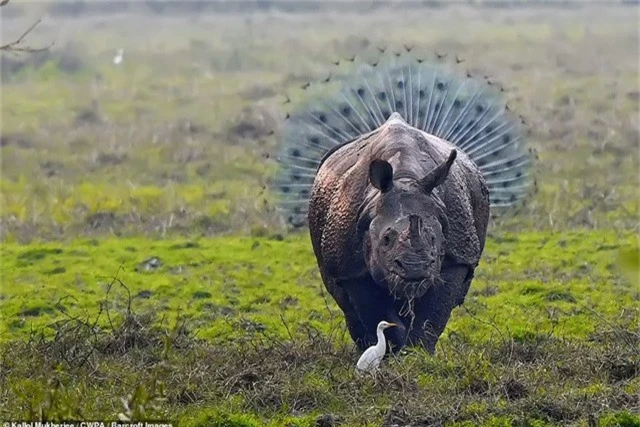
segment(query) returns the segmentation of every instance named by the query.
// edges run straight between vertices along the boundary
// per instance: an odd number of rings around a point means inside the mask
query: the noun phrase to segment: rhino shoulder
[[[342,147],[325,160],[318,170],[312,190],[309,207],[309,225],[312,242],[319,266],[326,276],[345,278],[361,275],[366,269],[362,252],[362,240],[357,234],[357,226],[359,209],[364,200],[367,187],[367,156],[362,154],[363,145],[359,140],[346,146]]]
[[[449,178],[439,190],[440,196],[445,205],[449,229],[449,234],[447,238],[447,254],[459,263],[475,266],[479,262],[484,246],[489,215],[489,202],[487,186],[483,176],[474,163],[467,158],[462,158],[456,168],[452,168]]]

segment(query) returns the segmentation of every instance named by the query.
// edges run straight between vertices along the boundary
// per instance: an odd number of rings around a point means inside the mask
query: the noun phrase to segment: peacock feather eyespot
[[[284,126],[292,132],[287,133],[278,160],[283,170],[275,190],[283,197],[282,209],[295,227],[303,225],[316,172],[329,151],[355,140],[379,127],[396,111],[412,126],[458,146],[490,180],[491,189],[499,191],[499,196],[493,194],[492,203],[505,206],[520,199],[530,161],[525,156],[524,143],[520,143],[520,122],[506,114],[492,114],[505,109],[504,102],[483,91],[485,82],[466,73],[456,76],[441,63],[400,56],[389,50],[390,62],[383,60],[343,78],[334,80],[341,88],[325,86],[319,99],[310,99],[303,110],[291,111]]]

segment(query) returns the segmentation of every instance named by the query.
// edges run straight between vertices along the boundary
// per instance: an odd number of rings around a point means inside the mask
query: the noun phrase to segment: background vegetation
[[[0,419],[167,418],[189,426],[317,425],[491,425],[640,425],[638,232],[639,100],[637,7],[586,6],[575,9],[551,8],[411,7],[340,13],[324,4],[322,11],[289,13],[278,8],[229,15],[149,13],[141,5],[134,11],[55,12],[54,4],[43,3],[2,8],[2,41],[14,40],[43,12],[45,17],[24,42],[35,47],[56,43],[50,50],[28,54],[2,53],[1,212]],[[518,213],[495,218],[479,270],[464,307],[457,308],[434,357],[413,348],[387,360],[379,378],[357,378],[353,371],[358,355],[346,333],[341,313],[323,289],[306,231],[288,232],[275,213],[269,187],[286,99],[303,97],[302,85],[337,72],[332,62],[380,46],[400,47],[415,43],[415,55],[433,58],[435,51],[465,59],[458,67],[504,86],[509,107],[525,115],[531,145],[538,151],[537,192]],[[118,48],[125,50],[121,65],[112,62]],[[79,2],[55,5],[73,9]]]

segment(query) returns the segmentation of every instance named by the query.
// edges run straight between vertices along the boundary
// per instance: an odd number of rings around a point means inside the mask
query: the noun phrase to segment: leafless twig
[[[34,48],[26,46],[21,46],[21,44],[24,39],[41,21],[41,19],[39,19],[34,23],[25,31],[22,34],[19,38],[14,41],[0,46],[0,51],[11,52],[25,52],[32,53],[44,51],[49,49],[54,44],[53,42],[45,47],[39,48]],[[9,0],[0,0],[0,7],[6,6],[9,2]]]

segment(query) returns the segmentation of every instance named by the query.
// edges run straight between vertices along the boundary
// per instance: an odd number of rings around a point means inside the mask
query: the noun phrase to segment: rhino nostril
[[[396,259],[395,261],[394,259],[394,264],[396,268],[402,269],[403,267],[403,265],[401,261]]]

